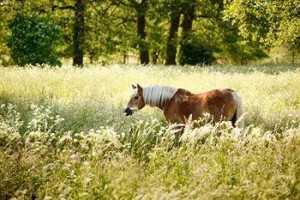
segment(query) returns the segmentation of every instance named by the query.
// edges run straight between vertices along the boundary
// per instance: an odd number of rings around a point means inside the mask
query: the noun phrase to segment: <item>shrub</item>
[[[56,47],[60,42],[60,30],[59,26],[55,24],[49,16],[39,16],[35,14],[29,14],[17,13],[9,25],[11,32],[11,34],[8,39],[7,44],[11,51],[11,57],[14,63],[21,66],[28,64],[34,65],[39,64],[48,64],[53,66],[62,65],[58,58]]]
[[[181,45],[181,49],[179,57],[179,61],[180,65],[196,65],[203,64],[208,65],[212,63],[215,59],[212,51],[210,48],[205,46],[201,43],[195,41],[194,42],[192,38],[191,40],[185,40]]]

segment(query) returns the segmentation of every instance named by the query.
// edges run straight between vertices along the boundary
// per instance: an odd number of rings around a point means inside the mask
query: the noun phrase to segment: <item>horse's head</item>
[[[128,103],[126,108],[124,112],[126,113],[126,116],[132,115],[134,110],[135,111],[141,109],[145,106],[145,104],[143,96],[143,89],[138,83],[137,86],[132,85],[133,91],[133,92]]]

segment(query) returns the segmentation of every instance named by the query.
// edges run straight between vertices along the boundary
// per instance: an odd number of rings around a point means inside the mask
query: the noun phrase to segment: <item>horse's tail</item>
[[[243,128],[244,126],[244,114],[243,109],[242,102],[239,96],[238,96],[236,92],[232,92],[233,98],[236,102],[237,104],[237,108],[235,113],[231,121],[232,121],[233,126],[240,128]]]

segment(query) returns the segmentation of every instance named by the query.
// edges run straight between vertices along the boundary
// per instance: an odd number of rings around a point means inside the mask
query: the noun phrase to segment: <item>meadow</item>
[[[225,199],[300,199],[300,68],[285,66],[229,66],[193,67],[133,66],[111,65],[109,66],[90,66],[86,68],[74,68],[66,65],[60,68],[14,67],[0,67],[0,199]],[[164,85],[187,89],[194,93],[206,91],[217,88],[232,88],[239,94],[244,104],[246,127],[237,135],[230,123],[221,122],[216,125],[208,124],[193,129],[189,124],[179,142],[174,141],[173,131],[165,121],[159,108],[146,108],[127,118],[123,112],[132,91],[131,84],[138,83],[143,86]]]

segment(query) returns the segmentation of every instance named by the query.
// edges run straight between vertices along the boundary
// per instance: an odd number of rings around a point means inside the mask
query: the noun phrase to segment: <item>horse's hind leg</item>
[[[235,112],[231,120],[230,120],[232,124],[233,127],[236,127],[237,115],[237,113]]]

